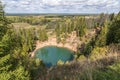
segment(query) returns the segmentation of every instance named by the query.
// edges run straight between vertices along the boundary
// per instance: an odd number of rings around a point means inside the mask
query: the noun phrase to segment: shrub
[[[63,65],[65,63],[61,60],[60,59],[57,63],[57,65]]]
[[[106,47],[100,48],[102,47],[95,47],[92,51],[90,55],[90,58],[94,60],[99,58],[103,58],[101,57],[105,56],[107,49]]]

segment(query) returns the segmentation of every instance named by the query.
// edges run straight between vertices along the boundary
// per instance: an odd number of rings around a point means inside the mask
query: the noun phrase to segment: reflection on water
[[[56,65],[59,60],[65,61],[64,62],[73,60],[73,52],[65,48],[58,47],[52,46],[46,46],[48,47],[44,47],[42,48],[37,50],[36,53],[35,58],[37,58],[41,59],[46,66],[49,67]]]

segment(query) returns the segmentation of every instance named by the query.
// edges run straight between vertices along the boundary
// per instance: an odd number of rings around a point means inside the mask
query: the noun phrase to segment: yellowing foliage
[[[106,51],[107,53],[107,48],[105,47],[95,47],[92,51],[90,57],[90,58],[94,60],[102,58],[104,55],[105,57]]]

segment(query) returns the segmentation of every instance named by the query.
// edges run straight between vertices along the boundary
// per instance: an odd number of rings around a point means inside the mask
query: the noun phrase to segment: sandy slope
[[[36,46],[35,50],[31,53],[31,57],[34,57],[36,50],[43,47],[47,46],[51,46],[64,47],[76,52],[77,50],[78,45],[79,45],[84,41],[80,41],[78,37],[76,37],[76,32],[71,32],[73,33],[69,34],[69,36],[66,40],[64,44],[62,43],[57,43],[56,36],[54,35],[50,36],[47,41],[43,42],[39,41],[36,41]],[[89,31],[91,32],[87,32],[89,33],[85,35],[88,35],[88,36],[90,39],[89,35],[92,35],[95,33],[93,32]],[[87,39],[88,39],[88,38],[87,37]]]

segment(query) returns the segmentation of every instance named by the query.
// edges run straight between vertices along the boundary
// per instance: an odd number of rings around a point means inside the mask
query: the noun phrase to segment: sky
[[[8,13],[104,13],[102,12],[107,13],[118,13],[120,10],[120,0],[2,0],[2,2],[5,6],[5,12]]]

